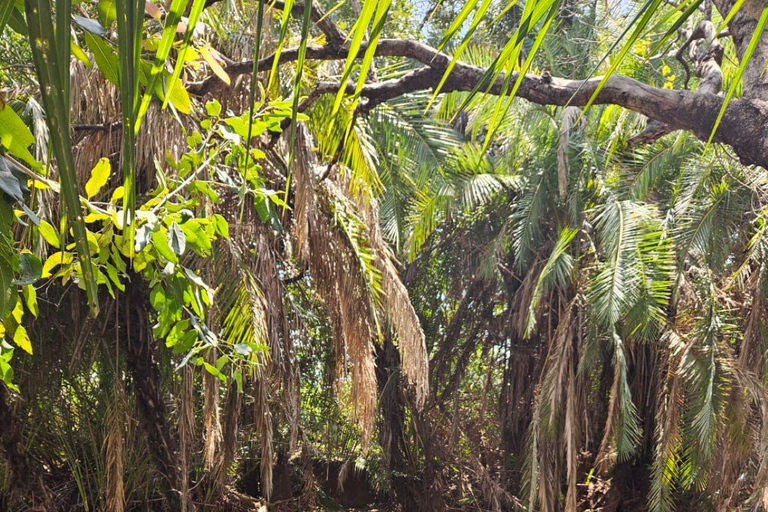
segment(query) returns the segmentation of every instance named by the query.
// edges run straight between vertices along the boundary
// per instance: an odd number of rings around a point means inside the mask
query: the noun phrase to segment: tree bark
[[[162,392],[162,379],[159,365],[155,357],[149,321],[145,310],[148,300],[144,284],[140,276],[133,276],[126,290],[122,327],[126,328],[127,350],[126,364],[132,378],[133,389],[140,414],[140,425],[147,438],[149,451],[157,467],[167,484],[167,506],[169,510],[180,510],[181,468],[176,439],[172,436]]]
[[[595,96],[602,78],[596,77],[585,80],[567,80],[546,75],[539,76],[529,74],[521,77],[515,73],[511,81],[521,81],[516,95],[537,104],[563,106],[586,106],[595,95],[593,104],[614,104],[642,114],[650,119],[666,123],[673,130],[687,130],[703,140],[708,140],[723,105],[723,98],[712,93],[664,89],[651,86],[625,76],[615,75],[610,77]],[[435,88],[440,82],[451,60],[449,56],[419,41],[399,39],[386,39],[378,42],[376,56],[401,57],[420,62],[425,65],[397,79],[365,84],[360,95],[367,100],[367,109],[405,94]],[[744,164],[755,164],[768,168],[768,136],[763,128],[768,124],[768,102],[756,97],[760,95],[759,91],[747,97],[730,101],[713,140],[730,145]],[[505,76],[501,74],[492,84],[484,83],[485,69],[457,61],[451,74],[442,87],[441,92],[481,90],[494,95],[509,94],[509,88],[504,87]],[[348,46],[337,49],[329,45],[306,48],[306,58],[314,60],[345,60],[349,52]],[[201,95],[211,91],[220,80],[214,76],[190,87],[190,92]],[[310,95],[311,99],[338,91],[342,84],[321,82]],[[252,62],[243,62],[226,67],[229,76],[248,74],[252,67]],[[295,61],[298,56],[298,48],[281,52],[280,63]],[[274,55],[261,60],[260,68],[271,65]],[[344,84],[345,89],[350,93],[354,92],[354,84]],[[312,101],[304,101],[301,108],[306,109]]]
[[[768,61],[768,33],[764,32],[757,45],[743,75],[744,97],[751,99],[768,100],[768,83],[765,72]],[[761,0],[746,0],[739,11],[735,14],[728,27],[735,44],[738,58],[743,59],[750,43],[765,5]],[[715,5],[724,19],[729,13],[737,0],[714,0]]]

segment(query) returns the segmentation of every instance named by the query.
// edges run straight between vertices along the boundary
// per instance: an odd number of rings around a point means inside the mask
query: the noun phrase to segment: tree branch
[[[724,100],[715,94],[657,88],[624,76],[615,75],[610,77],[595,99],[595,104],[615,104],[665,123],[673,130],[687,130],[704,140],[708,139]],[[376,56],[403,57],[426,65],[397,79],[366,84],[361,91],[361,97],[368,100],[367,108],[408,93],[432,89],[439,84],[451,60],[449,56],[421,42],[401,39],[386,39],[380,41],[376,49]],[[752,99],[740,99],[731,102],[723,117],[715,141],[730,144],[745,164],[755,164],[768,167],[768,140],[763,129],[768,121],[768,102]],[[517,96],[539,104],[561,106],[585,106],[598,88],[601,76],[584,80],[568,80],[546,76],[527,75],[521,78]],[[496,95],[509,94],[504,86],[505,77],[502,73],[492,84],[482,83],[485,69],[457,61],[441,92],[472,91],[479,85],[481,91]],[[313,60],[342,60],[348,56],[348,47],[336,48],[327,45],[307,48],[306,58]],[[219,79],[213,76],[200,83],[189,87],[190,93],[201,94],[208,92]],[[253,66],[250,61],[226,67],[227,73],[233,76],[249,73]],[[317,96],[337,91],[341,85],[337,83],[320,83],[313,94]],[[297,48],[281,52],[280,63],[296,61],[298,54]],[[269,67],[275,56],[268,56],[259,64],[262,69]],[[512,82],[520,78],[515,73]],[[351,92],[351,85],[347,84],[347,90]]]

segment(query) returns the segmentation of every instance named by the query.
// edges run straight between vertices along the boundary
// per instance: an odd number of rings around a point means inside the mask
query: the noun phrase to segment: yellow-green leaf
[[[31,354],[33,353],[30,339],[26,330],[23,326],[19,325],[16,329],[14,333],[13,339],[14,343],[27,353]]]
[[[43,267],[42,277],[45,278],[50,277],[53,269],[59,265],[66,265],[72,263],[73,259],[73,254],[70,252],[63,252],[59,251],[54,253],[50,256],[48,258],[44,264]]]
[[[81,47],[76,44],[74,40],[72,40],[70,45],[70,49],[73,56],[83,63],[88,69],[92,68],[92,64],[86,53],[82,49]]]
[[[88,181],[86,182],[85,187],[86,194],[89,199],[95,196],[107,182],[111,172],[111,166],[109,160],[106,158],[101,158],[91,171],[91,175]]]
[[[51,224],[46,221],[41,219],[39,227],[39,231],[44,240],[50,245],[56,248],[60,248],[60,244],[61,246],[59,235],[55,228]]]
[[[206,62],[210,67],[213,72],[223,81],[228,85],[230,85],[231,81],[229,76],[220,64],[213,55],[209,46],[204,46],[199,48],[201,55]]]
[[[15,111],[10,106],[0,103],[0,142],[11,154],[37,169],[40,165],[31,154],[27,148],[35,141],[34,137],[29,129]]]

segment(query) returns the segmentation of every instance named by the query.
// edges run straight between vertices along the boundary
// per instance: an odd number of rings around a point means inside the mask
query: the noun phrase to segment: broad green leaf
[[[118,85],[118,61],[116,53],[107,42],[103,39],[88,32],[84,32],[84,39],[87,46],[93,55],[98,68],[107,80],[115,85]]]
[[[99,0],[97,5],[97,9],[99,16],[99,18],[103,26],[108,27],[113,23],[114,23],[117,17],[117,13],[115,4],[115,0]]]
[[[19,276],[15,283],[19,285],[29,285],[34,283],[40,279],[42,275],[42,264],[39,258],[27,250],[19,254]]]
[[[22,292],[27,308],[34,317],[38,317],[39,313],[36,290],[32,284],[23,287]]]
[[[14,249],[9,240],[10,230],[10,226],[7,226],[7,233],[0,234],[0,320],[4,319],[7,313],[12,308],[15,295],[15,287],[13,283],[14,272],[13,269],[13,259]]]
[[[13,173],[7,163],[5,158],[0,154],[0,190],[16,201],[24,205],[24,193],[22,189],[23,185],[26,189],[25,177],[21,178]]]
[[[167,237],[168,237],[168,243],[171,249],[177,256],[181,256],[185,252],[186,246],[186,236],[184,232],[175,221],[169,229]]]
[[[200,53],[203,58],[210,67],[213,72],[224,82],[228,85],[232,84],[229,76],[218,61],[216,59],[212,53],[212,49],[208,44],[199,48]]]
[[[161,230],[157,230],[152,233],[152,238],[153,244],[158,253],[171,262],[175,264],[178,263],[178,256],[171,248],[169,241],[169,234]]]
[[[224,238],[229,239],[229,226],[225,218],[218,214],[214,214],[212,219],[214,227],[216,233]]]
[[[108,37],[108,31],[97,21],[93,19],[77,15],[73,15],[72,18],[75,23],[86,31],[97,36],[102,37]]]
[[[190,329],[190,325],[189,320],[183,319],[175,324],[168,334],[166,338],[166,346],[170,348],[177,344],[184,336]]]
[[[222,107],[220,103],[214,99],[207,102],[205,106],[207,115],[214,117],[217,116],[221,113]]]
[[[93,65],[91,61],[87,55],[77,43],[73,39],[70,44],[71,48],[70,49],[73,56],[83,63],[85,67],[90,69]]]
[[[191,113],[191,100],[188,92],[183,85],[180,80],[175,80],[172,87],[167,94],[167,98],[176,110],[187,115]]]

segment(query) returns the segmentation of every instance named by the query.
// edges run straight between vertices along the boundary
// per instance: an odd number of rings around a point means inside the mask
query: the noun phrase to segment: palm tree
[[[678,504],[716,509],[761,507],[765,488],[763,335],[763,172],[746,164],[764,165],[762,98],[766,10],[750,0],[621,3],[543,0],[433,4],[416,31],[410,6],[383,0],[340,4],[261,2],[251,5],[209,0],[80,4],[32,0],[0,5],[0,28],[11,64],[34,64],[35,73],[2,69],[10,90],[0,98],[0,183],[3,344],[0,350],[0,415],[6,507],[33,506],[64,510],[76,503],[115,511],[158,499],[171,509],[194,510],[205,501],[232,510],[255,509],[259,501],[294,499],[306,509],[337,495],[356,465],[381,495],[390,492],[405,509],[437,510],[449,505],[536,510],[615,508],[622,499],[669,511]],[[301,491],[294,494],[287,467],[300,473]]]

